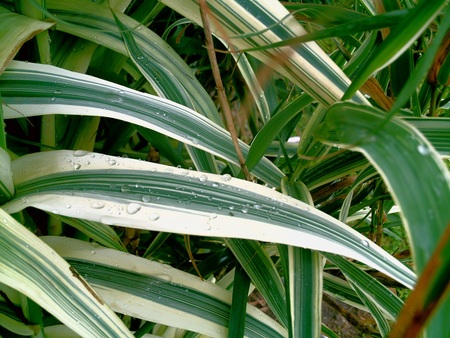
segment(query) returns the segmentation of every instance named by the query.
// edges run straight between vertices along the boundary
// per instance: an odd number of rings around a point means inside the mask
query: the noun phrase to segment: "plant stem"
[[[206,45],[216,86],[219,101],[225,116],[228,130],[230,133],[242,171],[246,180],[251,181],[251,176],[245,164],[245,160],[240,147],[231,111],[223,85],[215,52],[211,31],[208,19],[208,13],[209,11],[205,0],[199,0],[202,21],[205,33]]]

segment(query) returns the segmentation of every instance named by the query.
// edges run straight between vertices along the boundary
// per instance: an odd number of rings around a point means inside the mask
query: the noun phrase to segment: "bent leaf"
[[[2,249],[2,255],[0,255],[0,282],[10,286],[32,299],[76,332],[83,336],[98,337],[103,336],[114,337],[133,337],[122,322],[88,285],[80,277],[76,271],[65,261],[37,237],[16,221],[2,209],[0,209],[0,245]]]
[[[412,287],[415,279],[414,273],[383,250],[349,227],[324,213],[304,203],[257,184],[232,178],[228,175],[221,176],[190,171],[136,160],[80,151],[55,151],[43,153],[26,155],[12,162],[16,189],[16,197],[3,207],[9,212],[17,212],[30,206],[58,214],[110,224],[184,234],[251,239],[280,243],[335,253],[359,260],[391,276],[407,287]]]

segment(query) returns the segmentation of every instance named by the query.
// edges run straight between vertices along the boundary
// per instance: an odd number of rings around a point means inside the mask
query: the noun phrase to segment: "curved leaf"
[[[191,145],[222,157],[238,165],[232,140],[227,131],[198,113],[186,107],[166,99],[139,92],[119,85],[89,76],[68,71],[51,66],[17,62],[13,62],[0,78],[0,90],[6,104],[4,108],[5,118],[53,114],[65,114],[97,116],[101,116],[119,119],[157,131]],[[255,167],[252,173],[258,177],[274,186],[278,186],[283,175],[280,170],[264,157]],[[249,148],[245,143],[239,142],[244,156],[248,154]]]
[[[346,225],[304,203],[257,184],[232,178],[228,175],[221,176],[196,172],[125,158],[113,157],[81,151],[54,151],[23,156],[12,163],[16,189],[16,198],[3,207],[10,212],[16,212],[30,206],[67,216],[102,222],[106,224],[127,226],[175,233],[261,240],[332,252],[357,259],[391,276],[408,287],[413,287],[415,276],[411,271],[380,248]]]
[[[210,282],[201,280],[197,277],[163,264],[102,247],[94,243],[88,243],[73,239],[66,239],[59,237],[43,237],[44,241],[72,264],[86,279],[115,311],[146,320],[197,332],[214,337],[222,337],[226,334],[229,320],[232,294],[228,291]],[[261,337],[282,337],[286,334],[284,329],[272,319],[262,313],[257,309],[249,305],[246,308],[246,324],[245,331],[248,336]]]
[[[2,209],[0,209],[0,246],[2,250],[0,257],[0,282],[10,286],[16,289],[33,300],[51,313],[62,322],[83,336],[96,337],[106,336],[111,337],[132,337],[132,335],[117,316],[110,309],[64,260],[38,238],[10,216]]]

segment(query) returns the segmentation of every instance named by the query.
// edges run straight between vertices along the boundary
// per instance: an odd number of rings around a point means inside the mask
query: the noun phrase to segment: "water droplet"
[[[213,213],[209,215],[209,217],[212,221],[212,219],[216,219],[217,218],[217,214]]]
[[[230,181],[232,177],[230,176],[232,175],[226,174],[225,174],[221,177],[222,181]]]
[[[151,197],[146,195],[142,196],[141,200],[145,203],[149,203],[151,201]]]
[[[54,101],[57,99],[54,97],[53,97],[49,100]]]
[[[53,209],[51,212],[55,214],[59,214],[60,213],[58,209]]]
[[[309,206],[306,206],[305,209],[306,211],[310,211],[311,210]]]
[[[159,214],[155,213],[151,214],[150,214],[148,218],[150,221],[155,221],[159,219],[160,218]]]
[[[136,203],[131,203],[127,205],[127,212],[130,214],[135,214],[141,209],[141,205],[140,205]]]
[[[216,188],[219,187],[219,184],[215,182],[212,184],[212,187]]]
[[[93,250],[91,250],[90,253],[91,255],[95,255],[96,252]]]
[[[253,205],[254,209],[260,210],[261,208],[262,210],[262,205],[259,204],[255,204]]]
[[[111,159],[108,163],[112,166],[117,164],[117,161],[113,159]]]
[[[241,213],[247,214],[248,212],[248,208],[244,207],[243,207],[241,211],[243,212]]]
[[[118,93],[118,95],[122,96],[125,95],[125,91],[121,90],[119,90]]]
[[[129,187],[124,185],[124,186],[121,187],[121,192],[130,192],[131,191]]]
[[[54,93],[56,95],[60,94],[63,92],[60,90],[54,90],[53,94]]]
[[[74,164],[73,167],[75,170],[79,170],[81,167],[81,165],[79,164]]]
[[[204,182],[208,181],[207,180],[207,176],[206,175],[202,175],[198,177],[199,181]]]
[[[361,243],[363,246],[367,247],[371,246],[370,245],[368,240],[362,240]]]
[[[97,209],[101,209],[106,205],[102,202],[98,201],[99,202],[94,202],[91,206],[92,208]]]
[[[72,206],[70,204],[66,204],[65,207],[66,209],[70,209]]]
[[[424,144],[420,144],[418,147],[418,150],[420,154],[425,155],[429,154],[430,153],[430,149],[425,145]]]

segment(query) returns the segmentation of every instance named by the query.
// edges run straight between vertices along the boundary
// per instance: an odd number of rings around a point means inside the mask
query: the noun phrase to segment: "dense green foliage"
[[[450,336],[446,318],[449,312],[448,288],[450,209],[450,106],[449,1],[318,1],[141,0],[115,1],[0,0],[0,190],[0,336],[60,337],[67,331],[86,337],[201,337],[297,337],[340,336],[341,327],[329,328],[322,320],[322,302],[346,304],[371,314],[371,324],[350,316],[359,335],[378,336]],[[261,309],[249,304],[249,295],[256,293],[268,306]]]

